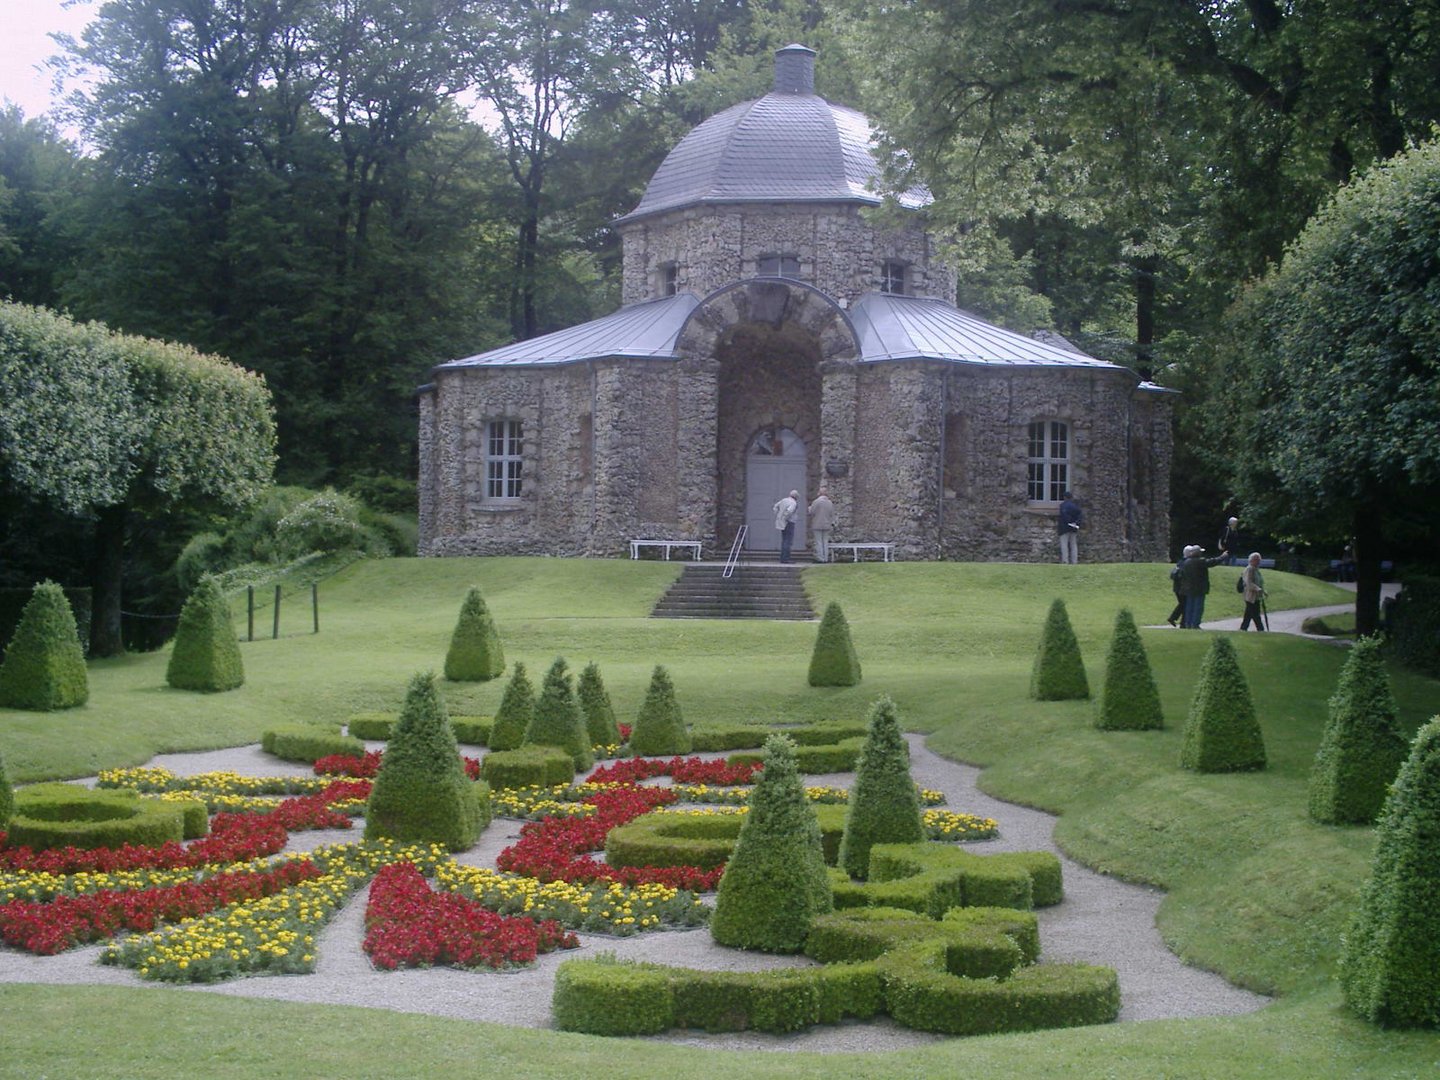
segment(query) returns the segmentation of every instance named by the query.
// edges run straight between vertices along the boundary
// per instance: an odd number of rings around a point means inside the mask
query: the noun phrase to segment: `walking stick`
[[[1268,613],[1263,594],[1259,599],[1262,626],[1264,630],[1269,631],[1268,620]]]

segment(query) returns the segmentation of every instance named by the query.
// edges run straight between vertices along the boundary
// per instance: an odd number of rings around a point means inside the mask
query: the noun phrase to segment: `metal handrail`
[[[738,530],[722,574],[722,579],[729,579],[732,575],[738,562],[739,555],[748,532],[748,525],[742,524]]]

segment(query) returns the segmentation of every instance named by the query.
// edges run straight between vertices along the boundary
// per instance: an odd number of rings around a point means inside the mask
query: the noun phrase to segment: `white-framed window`
[[[757,260],[757,276],[768,277],[778,276],[792,278],[800,278],[800,261],[797,255],[791,254],[772,254],[760,256]]]
[[[666,297],[677,295],[678,291],[678,263],[672,261],[662,264],[659,269],[659,296]]]
[[[904,295],[907,291],[906,286],[906,264],[897,260],[885,260],[880,267],[879,284],[880,292],[888,294]]]
[[[523,447],[523,426],[521,421],[512,419],[490,420],[487,427],[485,499],[490,501],[519,499],[522,491]]]
[[[1057,420],[1043,420],[1030,423],[1028,431],[1028,488],[1027,497],[1030,502],[1060,502],[1069,486],[1070,444],[1068,424]]]

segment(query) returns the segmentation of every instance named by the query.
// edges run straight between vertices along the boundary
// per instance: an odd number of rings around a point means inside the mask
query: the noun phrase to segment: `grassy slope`
[[[0,710],[0,749],[14,777],[77,776],[101,766],[143,761],[154,751],[252,742],[271,723],[301,719],[341,720],[352,711],[396,706],[412,671],[439,665],[466,585],[479,583],[500,629],[508,656],[541,671],[556,654],[600,664],[622,720],[637,711],[654,662],[668,664],[689,721],[860,716],[876,694],[891,692],[912,729],[930,731],[937,751],[987,766],[986,788],[1008,798],[1062,812],[1059,839],[1087,863],[1169,888],[1161,928],[1181,955],[1251,986],[1286,993],[1279,1005],[1242,1019],[1154,1023],[948,1042],[927,1050],[872,1059],[839,1056],[711,1054],[700,1067],[693,1049],[507,1029],[343,1008],[302,1007],[151,991],[0,986],[7,1031],[0,1075],[164,1076],[222,1069],[236,1076],[407,1076],[484,1059],[483,1075],[572,1076],[602,1060],[613,1075],[653,1075],[657,1067],[719,1075],[929,1076],[960,1071],[1002,1076],[1432,1076],[1440,1050],[1440,1036],[1380,1033],[1347,1016],[1330,980],[1341,930],[1369,856],[1370,830],[1311,827],[1304,817],[1304,784],[1342,653],[1328,645],[1251,634],[1237,641],[1263,723],[1272,767],[1262,775],[1199,777],[1173,767],[1195,672],[1210,635],[1144,631],[1171,727],[1161,733],[1099,733],[1090,727],[1087,703],[1035,704],[1025,697],[1031,656],[1049,600],[1064,595],[1097,689],[1114,609],[1129,603],[1141,624],[1159,622],[1172,605],[1164,566],[861,565],[812,568],[805,577],[815,600],[842,602],[866,671],[861,687],[818,691],[804,685],[815,625],[647,621],[642,615],[678,568],[661,564],[507,559],[363,563],[333,580],[322,594],[322,633],[245,644],[248,684],[230,695],[196,696],[163,688],[164,654],[94,665],[90,705],[50,717]],[[1267,574],[1274,608],[1331,604],[1345,595],[1317,581]],[[1412,729],[1434,710],[1435,682],[1397,674],[1404,721]],[[504,688],[497,682],[449,689],[452,712],[489,712]],[[1217,570],[1210,617],[1239,614],[1239,600]]]

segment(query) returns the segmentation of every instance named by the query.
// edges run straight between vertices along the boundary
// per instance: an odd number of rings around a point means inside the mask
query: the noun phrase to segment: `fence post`
[[[313,632],[318,635],[319,631],[318,596],[318,583],[312,582],[311,588],[312,596],[312,604]]]
[[[247,641],[254,642],[254,618],[255,612],[254,585],[247,586]]]
[[[281,598],[282,594],[280,585],[275,586],[274,609],[272,639],[278,639],[279,633],[280,620]]]

